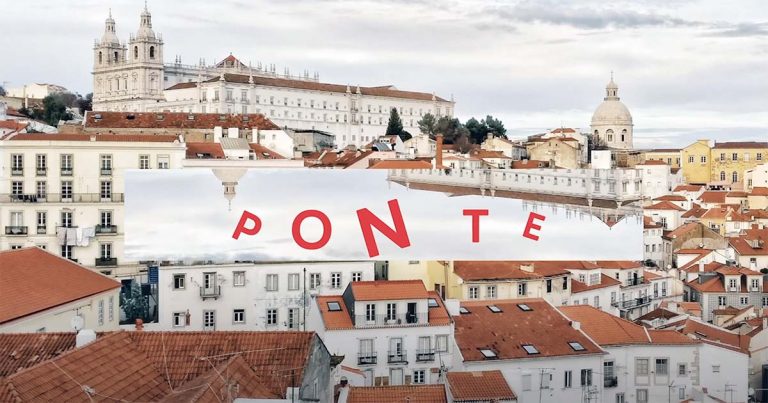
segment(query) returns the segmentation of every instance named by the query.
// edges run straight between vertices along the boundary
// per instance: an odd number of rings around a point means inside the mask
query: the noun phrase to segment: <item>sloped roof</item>
[[[496,370],[492,371],[454,372],[448,372],[447,377],[447,382],[454,402],[469,402],[488,401],[513,400],[517,397],[505,379],[501,371]]]
[[[433,169],[432,164],[426,161],[420,160],[409,160],[396,159],[392,160],[383,160],[376,163],[369,169]]]
[[[358,387],[350,386],[349,393],[347,400],[348,403],[400,403],[404,402],[415,403],[447,403],[447,398],[444,385],[440,384],[431,384],[427,385],[410,385],[390,386],[368,387]]]
[[[163,112],[114,112],[102,111],[90,112],[86,113],[84,124],[85,129],[150,129],[154,128],[161,129],[212,129],[217,126],[231,128],[257,128],[263,130],[276,130],[280,128],[262,114],[229,114],[207,113]]]
[[[768,142],[748,141],[741,141],[739,142],[716,142],[713,148],[726,149],[732,149],[753,148],[768,149]]]
[[[89,142],[93,141],[98,142],[141,142],[164,143],[171,143],[179,141],[179,137],[175,135],[133,134],[86,134],[34,133],[19,133],[7,136],[2,140],[13,141],[72,141]]]
[[[669,201],[661,201],[652,205],[644,207],[645,210],[667,210],[682,211],[686,211],[683,208]]]
[[[685,185],[680,185],[676,186],[673,190],[673,192],[681,192],[685,191],[690,192],[696,192],[700,190],[705,186],[701,185],[697,185],[683,184]]]
[[[588,291],[615,286],[620,286],[622,283],[614,278],[607,275],[601,273],[601,278],[600,283],[589,285],[587,285],[575,279],[571,279],[571,290],[572,294],[575,294]]]
[[[424,299],[428,298],[428,293],[422,281],[418,280],[396,280],[388,281],[381,280],[377,281],[361,281],[351,282],[349,286],[356,301],[398,300],[409,299]]]
[[[36,247],[13,250],[0,251],[0,296],[0,323],[12,321],[26,316],[121,287],[120,283],[110,278],[71,261]]]
[[[725,203],[725,198],[728,192],[726,191],[704,191],[698,198],[701,202],[706,203],[715,203],[720,204]]]
[[[41,333],[16,333],[6,334],[0,333],[0,378],[7,377],[23,369],[28,368],[46,360],[54,358],[75,347],[75,332],[49,333],[43,332]]]

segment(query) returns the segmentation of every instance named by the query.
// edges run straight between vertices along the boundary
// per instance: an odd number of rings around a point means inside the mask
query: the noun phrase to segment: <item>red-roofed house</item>
[[[120,283],[101,274],[92,271],[76,263],[36,247],[22,248],[24,249],[0,251],[0,329],[0,333],[21,332],[57,332],[72,331],[72,319],[76,316],[81,317],[84,327],[96,331],[117,330],[119,325],[119,299]]]
[[[727,238],[728,242],[734,253],[738,263],[753,270],[760,270],[768,267],[768,227],[762,226],[754,223],[750,228],[744,230],[737,236]]]
[[[663,200],[644,207],[644,215],[651,217],[653,221],[659,223],[666,229],[674,229],[680,226],[682,222],[681,217],[685,209],[676,204],[671,201]]]
[[[356,281],[349,284],[342,295],[318,295],[311,304],[307,320],[307,328],[315,329],[332,354],[344,356],[343,364],[363,371],[370,386],[404,385],[412,383],[437,383],[441,365],[452,362],[454,353],[453,338],[453,322],[443,301],[436,292],[427,290],[421,280],[397,280],[393,281]]]

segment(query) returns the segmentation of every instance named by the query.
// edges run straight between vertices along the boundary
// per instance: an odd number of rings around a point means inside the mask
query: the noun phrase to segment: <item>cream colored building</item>
[[[593,140],[599,145],[605,146],[611,149],[626,150],[631,150],[633,147],[633,122],[631,114],[628,109],[620,100],[618,93],[618,87],[612,76],[610,81],[606,87],[606,95],[603,102],[599,105],[592,116],[591,125],[591,129],[593,136]]]
[[[661,161],[673,168],[681,168],[681,149],[653,149],[651,150],[647,150],[643,152],[645,161]]]
[[[561,168],[574,169],[582,167],[581,161],[582,153],[581,145],[577,139],[568,137],[554,137],[550,138],[544,138],[527,143],[527,155],[531,160],[544,161],[549,162],[549,166]]]

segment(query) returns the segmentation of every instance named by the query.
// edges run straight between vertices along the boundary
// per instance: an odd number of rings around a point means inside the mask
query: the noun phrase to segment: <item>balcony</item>
[[[376,315],[372,320],[366,315],[355,315],[355,323],[356,327],[369,327],[392,326],[403,326],[426,325],[428,324],[428,313],[417,313],[415,314],[400,314],[392,316],[393,315]]]
[[[71,168],[61,168],[60,172],[60,176],[73,176],[73,168],[69,167]]]
[[[419,349],[416,353],[416,361],[419,362],[431,362],[435,360],[435,350],[433,349]]]
[[[388,363],[395,364],[401,363],[403,364],[407,364],[407,353],[404,351],[389,351],[388,354]]]
[[[101,257],[95,259],[95,266],[98,267],[106,267],[117,266],[117,258],[111,257]]]
[[[199,287],[200,297],[204,299],[211,298],[216,299],[221,296],[221,286],[216,285],[218,286],[206,287],[201,286]]]
[[[616,376],[610,376],[606,375],[605,377],[604,375],[604,387],[606,388],[610,388],[617,387],[618,385],[618,377]]]
[[[17,203],[56,203],[60,202],[67,203],[86,203],[115,202],[124,202],[124,193],[113,193],[104,199],[100,193],[68,193],[62,194],[50,193],[45,195],[29,194],[0,194],[0,203],[6,202]]]
[[[648,296],[638,298],[634,298],[626,300],[612,302],[611,305],[617,307],[621,309],[630,309],[649,304],[651,302],[651,298]]]
[[[38,167],[36,170],[37,177],[38,176],[46,176],[47,174],[47,168],[42,168]]]
[[[23,168],[13,167],[11,169],[11,175],[14,176],[23,176]]]
[[[5,229],[5,235],[14,236],[24,236],[28,234],[27,226],[6,226]]]
[[[102,234],[116,234],[117,232],[117,226],[115,225],[97,225],[95,228],[95,232],[97,235]]]
[[[101,168],[100,171],[101,176],[111,176],[112,174],[112,169],[110,168]]]
[[[358,356],[358,365],[376,365],[377,363],[377,354],[372,352],[368,352],[370,353],[359,353]]]
[[[638,277],[636,278],[632,278],[627,280],[624,285],[626,287],[630,287],[644,284],[644,278],[642,277]]]

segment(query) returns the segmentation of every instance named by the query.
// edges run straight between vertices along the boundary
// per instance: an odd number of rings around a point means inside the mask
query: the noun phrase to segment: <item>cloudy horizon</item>
[[[214,3],[197,0],[177,2],[151,0],[149,4],[155,31],[164,37],[166,64],[180,54],[183,63],[195,64],[202,58],[212,64],[231,53],[247,63],[272,63],[298,74],[306,69],[319,72],[321,81],[366,86],[391,84],[401,89],[429,92],[457,100],[456,115],[463,120],[488,114],[501,118],[514,138],[561,126],[587,129],[592,113],[604,96],[604,88],[613,70],[620,89],[619,94],[634,116],[636,148],[684,146],[698,138],[725,140],[764,139],[768,120],[766,97],[768,90],[768,7],[760,0],[721,2],[712,0],[584,1],[546,0],[475,1],[399,0],[369,1],[332,0],[284,2],[265,0],[250,2],[228,0]],[[116,21],[118,38],[125,40],[138,29],[142,0],[82,1],[75,3],[47,1],[8,4],[4,8],[4,35],[0,35],[7,62],[0,66],[0,82],[9,89],[31,82],[52,82],[81,93],[91,92],[92,41],[101,36],[109,7]]]

